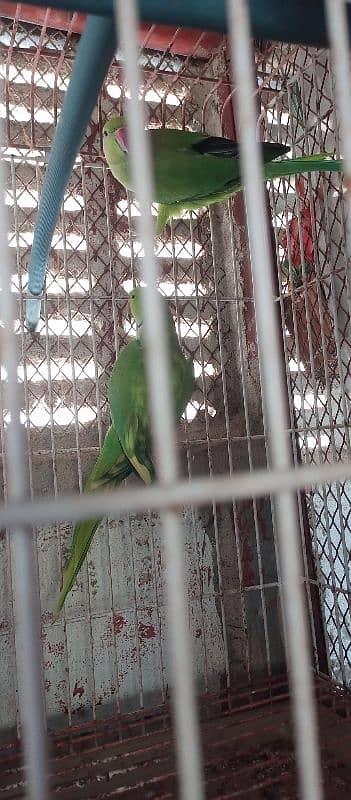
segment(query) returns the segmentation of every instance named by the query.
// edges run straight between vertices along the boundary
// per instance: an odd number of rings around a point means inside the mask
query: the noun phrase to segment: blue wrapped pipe
[[[328,45],[324,0],[262,0],[249,0],[249,5],[253,35],[258,38],[324,47]],[[166,0],[139,0],[140,18],[145,22],[226,32],[227,28],[226,9],[226,0]],[[50,0],[50,7],[80,12],[111,16],[113,15],[113,0]],[[351,31],[351,6],[347,4],[348,24]],[[37,5],[47,6],[43,0],[36,0]],[[30,3],[34,0],[24,0]]]
[[[66,187],[82,140],[95,105],[105,76],[115,52],[115,37],[114,26],[110,18],[104,17],[89,16],[78,49],[70,82],[63,105],[52,146],[40,200],[29,267],[28,286],[28,297],[26,305],[26,323],[29,330],[35,331],[40,317],[41,301],[45,280],[45,276],[52,238]]]

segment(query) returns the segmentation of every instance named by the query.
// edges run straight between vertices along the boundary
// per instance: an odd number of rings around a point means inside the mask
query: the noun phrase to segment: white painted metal
[[[27,794],[28,800],[48,800],[49,794],[47,775],[47,755],[40,640],[38,589],[34,564],[33,540],[30,528],[31,517],[21,526],[14,526],[9,532],[10,544],[16,660],[19,690],[20,719],[23,738],[24,756],[28,775]],[[6,490],[9,501],[19,503],[28,495],[24,428],[20,421],[20,390],[17,371],[17,347],[14,329],[15,307],[11,286],[11,271],[7,240],[7,225],[4,200],[3,162],[0,158],[0,248],[2,255],[0,275],[0,308],[1,330],[0,334],[1,364],[7,375],[4,391],[4,400],[10,420],[6,432]],[[2,140],[2,125],[0,135]]]
[[[284,380],[280,354],[278,325],[274,302],[273,272],[268,244],[268,229],[262,179],[262,162],[256,136],[256,114],[254,94],[253,54],[250,42],[249,12],[245,0],[228,0],[228,12],[233,78],[237,88],[238,111],[242,165],[253,276],[265,424],[267,434],[270,463],[277,469],[288,469],[291,464],[291,456],[286,408]],[[312,667],[310,659],[307,614],[303,584],[296,501],[292,493],[286,492],[276,496],[276,511],[282,585],[282,595],[287,634],[287,643],[296,737],[296,745],[301,793],[304,800],[318,800],[322,797],[321,780],[315,709],[312,685]]]
[[[181,525],[178,513],[186,505],[205,506],[228,501],[234,507],[237,501],[271,494],[275,501],[281,561],[277,579],[265,582],[257,510],[254,502],[254,522],[258,567],[258,580],[241,592],[243,619],[247,592],[260,592],[267,670],[270,675],[270,642],[267,629],[266,590],[282,587],[285,605],[302,797],[317,800],[321,795],[303,591],[309,580],[298,557],[297,518],[293,491],[321,486],[333,584],[336,584],[328,494],[334,481],[343,556],[348,552],[344,520],[349,512],[338,483],[351,477],[351,463],[336,463],[338,448],[331,434],[334,464],[322,464],[321,423],[318,414],[318,385],[312,375],[318,465],[292,468],[289,441],[294,432],[293,418],[288,422],[285,407],[283,376],[280,367],[279,331],[276,324],[258,150],[255,139],[255,116],[247,10],[245,0],[228,0],[233,64],[235,64],[242,131],[243,159],[255,289],[265,411],[265,427],[269,441],[270,470],[254,469],[253,446],[261,437],[250,430],[248,391],[242,375],[246,429],[242,437],[249,447],[248,472],[234,472],[227,393],[224,377],[223,386],[229,474],[216,476],[210,462],[209,408],[205,398],[206,424],[210,477],[193,477],[190,482],[179,479],[161,312],[155,287],[158,276],[150,216],[151,172],[138,95],[139,79],[136,40],[136,4],[118,4],[119,28],[126,57],[126,75],[132,97],[128,114],[135,179],[141,210],[139,237],[144,247],[144,277],[149,288],[145,319],[158,475],[157,485],[88,496],[61,494],[57,476],[58,450],[54,432],[60,409],[54,409],[53,370],[58,369],[51,359],[49,340],[50,325],[59,324],[45,308],[46,359],[54,498],[27,502],[17,389],[17,372],[8,276],[3,270],[3,320],[7,313],[9,324],[2,334],[3,349],[11,416],[7,440],[12,440],[8,461],[7,504],[0,506],[0,525],[11,527],[13,582],[16,592],[17,644],[27,656],[19,665],[24,729],[32,733],[24,738],[30,774],[29,793],[31,800],[47,797],[45,752],[34,590],[35,582],[31,562],[31,537],[27,524],[43,525],[43,544],[58,538],[58,521],[75,521],[98,514],[118,517],[126,512],[161,511],[168,571],[169,628],[179,763],[183,798],[202,798],[201,762],[193,692],[191,646],[188,628]],[[150,612],[158,632],[157,655],[143,652],[138,631],[144,623],[146,593],[142,592],[142,557],[138,563],[135,541],[141,539],[146,528],[132,520],[111,524],[107,546],[94,544],[101,574],[110,576],[104,587],[98,586],[97,600],[94,558],[86,569],[89,589],[83,603],[78,593],[65,613],[65,624],[51,627],[49,640],[44,643],[45,653],[56,653],[46,671],[52,671],[54,685],[68,681],[65,704],[69,724],[79,707],[81,684],[68,685],[80,671],[93,719],[98,716],[100,699],[115,693],[117,710],[133,695],[143,707],[147,694],[161,690],[164,701],[167,691],[162,593],[156,574],[156,539],[162,536],[152,527],[150,550],[144,543],[137,545],[145,560],[152,556],[156,600]],[[333,51],[343,150],[347,175],[351,175],[349,84],[349,69],[344,4],[339,0],[326,0],[331,43]],[[222,590],[218,522],[214,522],[220,588],[198,613],[204,631],[210,615],[216,620],[200,654],[199,676],[207,689],[212,668],[222,669],[230,686],[230,667],[225,625],[225,594]],[[79,488],[83,486],[84,462],[80,444],[81,428],[77,371],[80,365],[73,355],[79,326],[68,296],[67,335],[71,357],[73,396],[72,409]],[[84,223],[86,269],[90,295],[91,333],[99,444],[103,441],[97,348],[100,344],[94,321],[93,286],[88,248],[89,222],[85,210]],[[198,561],[198,538],[207,536],[193,516],[184,536],[188,571],[197,572],[198,586],[202,585]],[[114,255],[111,216],[106,210],[114,332],[114,350],[118,351],[116,299],[113,286]],[[333,618],[337,631],[342,680],[347,681],[343,652],[343,622],[338,604]],[[94,166],[87,162],[80,167],[83,209],[86,205]],[[65,207],[62,214],[63,258],[68,287],[67,250],[75,240],[66,229]],[[311,424],[306,421],[304,384],[301,380],[301,435],[307,448]],[[12,158],[12,190],[15,207],[16,248],[19,254],[20,240],[14,162]],[[121,564],[126,548],[132,600]],[[198,329],[202,325],[198,286],[194,278]],[[282,90],[288,95],[288,111],[292,118],[291,87],[295,73]],[[312,523],[316,549],[319,543],[315,500]],[[349,401],[344,380],[341,385],[344,419]],[[30,487],[33,494],[33,464],[28,430]],[[337,330],[338,299],[334,288],[331,303]],[[131,632],[128,638],[118,640],[120,620]],[[218,319],[217,253],[213,251]],[[244,372],[244,343],[240,340],[239,362]],[[330,427],[335,414],[327,388]],[[131,237],[129,247],[132,269],[136,244]],[[236,545],[240,572],[240,540],[235,522]],[[191,220],[191,245],[195,271],[196,253]],[[218,651],[210,656],[211,636],[218,642]],[[231,302],[242,300],[238,281]],[[220,362],[224,371],[223,338],[220,334]],[[183,249],[172,238],[173,257]],[[323,592],[329,588],[318,573],[318,584]],[[347,601],[347,588],[335,588],[335,598],[344,593]],[[107,175],[104,167],[105,202],[108,207]],[[130,222],[136,204],[126,203]],[[209,570],[214,565],[208,551],[204,561]],[[109,638],[108,657],[100,645]],[[215,603],[219,594],[221,612],[216,616]],[[327,374],[326,345],[323,341],[324,366]],[[342,353],[337,344],[339,365],[342,374]],[[45,592],[51,577],[44,574]],[[350,242],[350,213],[346,225]],[[247,652],[247,675],[252,666]],[[39,157],[37,199],[41,166]],[[64,558],[59,550],[60,572]],[[27,422],[31,421],[27,400]],[[311,330],[307,331],[311,350]],[[205,360],[201,352],[202,373]],[[289,382],[289,363],[285,375]]]
[[[5,526],[23,524],[29,519],[38,523],[53,522],[57,520],[72,520],[87,519],[100,514],[115,516],[124,513],[130,509],[139,512],[149,509],[165,509],[170,506],[179,508],[187,504],[202,505],[208,503],[209,499],[219,502],[248,497],[259,497],[265,494],[275,495],[290,489],[295,490],[307,488],[320,484],[351,478],[351,465],[346,462],[316,466],[303,466],[288,470],[281,471],[257,469],[251,473],[246,472],[238,473],[232,477],[194,478],[191,483],[179,480],[176,485],[167,487],[152,486],[147,488],[127,489],[117,492],[110,491],[107,495],[102,492],[97,492],[92,495],[87,495],[84,500],[84,506],[77,495],[67,495],[61,499],[35,500],[35,519],[33,515],[33,503],[28,502],[14,505],[10,503],[0,509],[0,523]]]
[[[178,476],[174,423],[172,414],[173,408],[168,360],[167,338],[160,297],[156,288],[159,276],[154,253],[153,225],[151,211],[153,193],[151,156],[145,131],[144,107],[139,98],[139,88],[141,81],[138,65],[138,18],[136,1],[132,0],[126,5],[116,2],[115,7],[117,33],[125,58],[125,75],[131,98],[127,111],[133,181],[140,206],[138,228],[145,255],[143,265],[143,276],[147,289],[147,301],[144,308],[145,320],[145,340],[147,355],[147,369],[152,412],[152,421],[156,455],[157,475],[161,488],[176,484]],[[179,768],[180,794],[183,800],[201,800],[203,796],[203,779],[201,767],[200,742],[194,695],[192,647],[189,632],[185,585],[183,535],[178,514],[168,506],[161,515],[165,544],[168,611],[168,632],[170,643],[174,697],[176,744]]]

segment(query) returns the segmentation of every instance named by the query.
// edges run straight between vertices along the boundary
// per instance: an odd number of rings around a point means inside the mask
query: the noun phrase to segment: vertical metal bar
[[[311,368],[310,383],[313,391],[314,401],[314,414],[316,421],[316,448],[320,464],[325,460],[321,440],[321,432],[322,428],[317,401],[318,393],[317,381],[315,372],[312,333],[311,313],[307,287],[307,275],[303,244],[300,199],[296,190],[296,214],[298,223],[299,243],[303,282],[303,296],[307,327],[306,331]],[[334,561],[332,553],[332,541],[330,523],[330,515],[328,506],[327,489],[324,484],[320,489],[323,496],[324,516],[329,552],[329,559],[332,577],[332,591],[335,598],[336,582],[336,577]],[[323,342],[324,337],[320,301],[320,291],[317,278],[317,291],[322,344],[324,359],[324,369],[327,381],[326,390],[328,397],[328,370]],[[339,606],[335,605],[335,622],[338,634],[339,654],[341,669],[343,670],[342,640]],[[304,404],[306,387],[301,392],[301,412],[304,422],[304,438],[306,451],[308,455],[308,435],[309,427],[304,410]],[[291,99],[291,87],[288,87],[288,101],[291,137],[293,142],[292,150],[295,157],[295,151],[294,134],[292,122],[293,118]],[[293,313],[296,344],[299,339],[299,333],[296,318],[295,302],[293,297]],[[288,233],[289,272],[290,280],[292,284],[292,267],[289,243],[290,237]],[[333,427],[331,423],[330,433],[333,438]],[[297,360],[300,365],[299,353],[297,348]],[[308,141],[305,141],[305,146],[308,151]],[[302,95],[304,101],[303,84],[302,85]],[[315,519],[314,509],[311,516]],[[306,119],[304,118],[304,127],[306,128]],[[343,671],[343,678],[345,681],[345,672]],[[286,224],[288,230],[288,220]],[[296,186],[296,177],[294,181]],[[302,103],[304,109],[304,102]]]
[[[197,560],[196,567],[196,572],[198,584],[200,606],[201,612],[201,623],[203,634],[204,676],[204,691],[208,692],[208,673],[207,642],[205,618],[203,605],[202,576],[200,566]],[[184,312],[180,312],[179,304],[178,281],[178,274],[176,258],[174,228],[173,220],[171,220],[171,235],[172,263],[174,287],[175,306],[178,331],[178,337],[181,338],[181,318],[185,319]],[[187,414],[185,414],[186,447],[187,465],[188,473],[190,480],[192,475],[191,443],[188,438],[188,425]],[[200,544],[194,506],[191,506],[192,526],[192,533],[194,540],[196,553],[200,552]],[[226,638],[223,609],[223,597],[220,592],[221,620],[224,643]],[[227,653],[228,649],[225,642],[227,683],[229,686],[229,670],[228,657]],[[216,539],[217,524],[215,505],[212,503],[215,534]],[[219,584],[222,585],[220,573],[221,569],[219,553],[216,549],[219,578]],[[191,241],[193,250],[193,240],[192,231],[190,227]],[[206,437],[207,435],[207,412],[206,414]],[[194,280],[196,285],[196,277],[194,268]],[[211,465],[209,461],[209,468],[211,472]]]
[[[128,514],[128,525],[130,542],[131,556],[132,589],[133,594],[134,610],[135,639],[136,661],[138,672],[139,705],[142,709],[144,706],[144,694],[143,683],[142,666],[140,642],[138,620],[137,584],[136,575],[136,562],[137,560],[135,555],[133,534],[130,514]]]
[[[106,211],[107,241],[109,258],[109,270],[111,290],[112,308],[112,314],[114,333],[114,338],[116,358],[119,352],[119,341],[117,315],[118,311],[115,292],[115,281],[113,271],[113,244],[111,218],[110,201],[108,191],[108,179],[107,166],[103,162],[102,171],[102,178],[104,190],[105,207]],[[112,575],[111,541],[114,531],[111,533],[110,525],[107,521],[108,539],[109,578],[111,601],[111,617],[114,648],[113,646],[115,661],[115,692],[117,713],[121,713],[120,686],[120,672],[116,634],[114,622],[114,611],[117,604],[117,599],[114,594],[114,587]]]
[[[346,190],[344,207],[345,211],[346,265],[346,279],[348,306],[350,312],[351,306],[350,288],[351,278],[350,262],[351,254],[351,131],[350,68],[349,33],[347,21],[347,9],[344,0],[325,0],[326,19],[331,52],[331,58],[335,83],[335,90],[336,104],[340,128],[341,150],[344,161],[344,183]]]
[[[294,464],[299,464],[299,455],[295,425],[294,404],[294,398],[289,367],[289,355],[285,336],[283,336],[284,356],[290,418],[293,459]],[[306,588],[313,643],[314,658],[318,669],[320,668],[317,636],[313,611],[313,603],[311,593],[311,583],[305,534],[302,539],[304,567],[306,578]],[[305,437],[305,445],[307,449],[307,426],[303,399],[302,380],[302,373],[299,368],[297,374],[300,385],[301,407],[301,415],[304,421],[303,426],[304,430],[300,433]],[[283,326],[285,322],[285,308],[283,300],[283,292],[281,272],[278,269],[278,283],[280,310]],[[299,342],[296,317],[296,305],[292,301],[293,325],[294,329],[297,363],[300,364],[299,349]],[[304,531],[304,498],[300,491],[297,496],[300,529]],[[276,206],[275,189],[272,183],[270,195],[274,218],[277,218],[278,214]],[[312,502],[311,536],[316,539],[316,532],[314,507]],[[287,242],[290,278],[292,273],[290,238],[288,235]],[[282,180],[285,209],[285,214],[288,205],[285,179]],[[274,228],[275,244],[277,254],[279,247],[277,226],[275,221]],[[318,558],[315,565],[320,574]]]
[[[231,244],[234,270],[233,268],[234,299],[235,311],[234,310],[238,333],[238,356],[242,385],[242,397],[245,425],[245,429],[249,472],[254,471],[253,444],[253,437],[250,418],[248,384],[248,357],[246,344],[244,337],[245,326],[242,305],[240,301],[240,283],[239,264],[235,262],[235,249],[234,228],[235,220],[229,210]],[[265,584],[261,548],[257,503],[256,498],[252,499],[257,557],[263,625],[265,640],[267,672],[271,677],[271,660],[267,618],[267,611],[264,588]],[[276,554],[277,572],[279,569],[278,557]],[[230,474],[233,474],[232,464],[230,464]],[[274,518],[272,514],[272,525],[274,525]],[[241,583],[243,587],[243,580],[241,575]]]
[[[29,800],[46,800],[49,796],[47,776],[47,759],[44,704],[40,652],[39,604],[33,555],[33,541],[30,531],[25,528],[18,527],[10,533],[11,561],[15,605],[15,623],[17,667],[19,676],[20,695],[19,699],[23,736],[24,757],[28,772],[27,796]],[[27,494],[27,479],[25,465],[25,436],[20,420],[20,396],[17,372],[17,347],[14,329],[15,310],[14,299],[11,289],[11,272],[8,254],[7,229],[3,198],[4,174],[2,158],[0,164],[0,243],[2,255],[2,264],[0,274],[0,312],[3,325],[1,329],[1,359],[7,374],[7,380],[4,384],[6,403],[10,417],[7,432],[7,447],[6,458],[9,501],[22,502]]]
[[[67,309],[68,317],[66,320],[68,329],[68,333],[70,357],[70,362],[72,373],[72,388],[74,421],[79,489],[80,493],[83,489],[83,481],[82,458],[80,443],[80,430],[78,412],[79,408],[77,388],[76,367],[74,355],[75,349],[73,337],[74,335],[72,322],[73,318],[72,309],[72,301],[70,296],[69,277],[69,258],[67,244],[67,227],[65,206],[63,201],[61,212],[61,217],[63,248],[63,262],[66,287]],[[87,577],[87,601],[88,611],[87,615],[91,677],[92,709],[92,718],[96,720],[96,688],[94,664],[94,648],[92,622],[91,597],[89,573],[87,563],[87,559],[85,559],[84,567]],[[68,640],[67,629],[66,609],[64,606],[64,633],[66,645]],[[82,184],[83,203],[85,208],[86,199],[84,192],[84,185]],[[70,670],[68,667],[68,685],[70,688]],[[94,365],[96,365],[96,361],[93,353]],[[91,290],[88,295],[91,297]],[[100,440],[100,430],[99,432],[99,442]]]
[[[0,421],[1,429],[2,453],[3,465],[3,485],[4,497],[5,503],[8,499],[7,473],[6,466],[6,434],[4,406],[6,399],[1,391],[1,402],[0,406],[1,422]],[[14,629],[15,625],[14,598],[13,591],[9,591],[9,598],[10,612],[12,620],[11,643],[13,647],[14,659],[14,664],[16,664],[15,656],[16,648],[16,633]],[[16,668],[15,671],[14,682],[15,692],[14,701],[16,709],[16,725],[18,739],[21,734],[20,725],[20,715],[18,705],[18,698],[19,694],[18,687],[18,676]],[[13,586],[10,539],[11,535],[9,530],[7,537],[7,545],[9,569],[9,587]],[[13,192],[14,204],[14,226],[16,242],[17,259],[18,257],[18,246],[19,238],[16,209],[16,191]],[[13,189],[15,185],[15,172],[13,156],[11,158],[11,181]],[[29,481],[31,485],[31,475],[29,471]],[[28,443],[28,451],[29,449],[29,441]]]
[[[350,309],[349,287],[350,281],[351,228],[351,105],[349,101],[350,93],[350,61],[346,6],[343,0],[337,0],[332,4],[326,0],[326,12],[331,50],[335,86],[336,102],[340,125],[341,145],[345,167],[346,202],[345,207],[346,263],[347,291]],[[342,674],[345,682],[344,649],[342,639],[342,632],[343,622],[340,623],[340,610],[337,597],[336,577],[332,553],[332,545],[327,504],[327,494],[324,486],[323,493],[326,510],[325,515],[329,549],[329,558],[332,577],[332,589],[335,605],[335,618],[338,636],[340,665]],[[340,537],[345,566],[347,563],[347,549],[341,501],[340,483],[336,483],[336,490],[339,515]],[[330,438],[333,458],[336,459],[335,432],[331,424]],[[327,385],[328,409],[330,419],[332,416],[328,386]],[[349,582],[348,571],[346,566],[345,580],[349,590]],[[343,375],[340,371],[340,387],[343,387]],[[333,274],[330,281],[333,287]]]
[[[144,133],[144,109],[138,98],[140,79],[137,61],[138,55],[137,35],[138,21],[136,1],[125,4],[115,2],[115,18],[125,59],[125,77],[132,96],[128,107],[128,121],[132,156],[131,161],[132,175],[140,205],[139,230],[144,250],[144,276],[147,286],[147,300],[145,310],[145,335],[147,370],[148,374],[158,479],[165,486],[176,483],[178,475],[167,347],[167,338],[164,334],[162,307],[156,288],[158,274],[153,245],[153,234],[151,214],[152,180],[151,161],[147,138]],[[167,571],[168,621],[173,675],[176,741],[180,784],[180,796],[185,800],[202,800],[203,796],[199,734],[193,686],[193,670],[185,588],[182,533],[178,515],[169,509],[162,513]]]
[[[329,87],[331,99],[331,107],[333,123],[336,139],[336,143],[337,153],[340,154],[340,145],[338,133],[339,129],[339,95],[337,95],[336,80],[336,76],[333,64],[333,56],[331,52],[329,59]],[[341,223],[342,235],[341,239],[342,255],[347,266],[347,254],[350,250],[348,243],[350,239],[349,232],[344,214],[341,211]],[[348,310],[348,315],[351,319],[351,279],[350,270],[346,268],[345,270],[346,286],[344,292]],[[335,180],[339,175],[338,185],[340,196],[343,191],[344,183],[342,174],[335,173]],[[345,387],[347,395],[349,394],[349,385],[350,385],[348,372],[345,373]],[[343,208],[347,210],[344,203]]]
[[[225,423],[226,428],[227,450],[230,476],[234,472],[233,467],[232,450],[230,444],[231,439],[230,428],[230,419],[226,377],[223,362],[223,338],[217,290],[218,266],[214,244],[214,217],[213,206],[209,207],[209,216],[211,235],[213,269],[215,281],[215,294],[218,319],[218,335],[222,374],[222,383]],[[251,680],[251,665],[249,645],[247,630],[247,621],[244,590],[242,547],[240,537],[238,518],[237,503],[233,502],[232,504],[234,531],[234,537],[240,587],[240,606],[243,628],[245,632],[245,658],[248,682]],[[241,357],[241,327],[238,323],[238,342],[240,373],[241,377],[245,421],[247,420],[246,411],[245,374]],[[222,588],[222,579],[220,566],[221,562],[219,546],[218,524],[215,529],[220,588]],[[230,223],[231,244],[232,254],[234,251],[232,233],[232,215],[228,208],[228,216]],[[238,297],[236,279],[236,269],[234,279],[235,306],[238,311]],[[222,613],[224,616],[224,600],[221,592],[221,603]],[[246,425],[248,452],[249,454],[249,430]],[[228,658],[227,636],[225,636],[226,652],[226,658]],[[225,623],[222,630],[227,630]],[[230,675],[228,663],[228,676]]]
[[[330,265],[329,279],[330,283],[330,294],[328,298],[328,303],[333,317],[334,329],[334,337],[336,346],[339,377],[339,390],[344,423],[343,428],[344,444],[349,460],[351,455],[349,427],[347,423],[349,414],[348,409],[347,391],[348,373],[341,354],[342,350],[342,344],[349,346],[349,341],[346,336],[346,331],[341,335],[338,317],[336,276],[337,272],[337,262]],[[347,551],[347,529],[345,525],[342,504],[342,490],[346,486],[337,482],[336,486],[338,499],[338,508],[340,531],[342,542],[345,577],[347,587],[350,594],[350,578],[347,564],[348,560]],[[330,242],[332,224],[327,199],[328,185],[324,177],[322,182],[323,198],[323,209],[325,220],[326,236],[326,243]],[[338,460],[339,449],[336,444],[332,413],[332,405],[329,411],[334,462]],[[321,116],[318,109],[317,118],[320,149],[323,147],[322,124]],[[339,650],[341,657],[341,673],[344,668],[344,648],[342,640],[340,650],[339,628],[338,632]],[[346,241],[345,222],[341,209],[341,238]],[[313,77],[317,92],[316,60],[313,59]],[[330,79],[330,92],[331,108],[335,111],[333,100],[333,90],[332,83]],[[337,595],[335,598],[336,618],[338,622],[340,612]],[[346,288],[346,295],[350,294],[347,289],[349,277],[347,268],[345,272]],[[326,57],[326,74],[330,72],[329,62]],[[342,247],[342,253],[345,263],[347,263],[345,249]],[[328,389],[328,403],[335,399],[335,392],[330,399]],[[337,121],[334,117],[335,135],[337,137]],[[340,205],[342,205],[342,194],[340,194]],[[333,387],[330,383],[330,393]]]
[[[279,343],[279,334],[273,299],[274,291],[270,261],[262,171],[259,147],[256,140],[256,118],[254,96],[254,79],[252,67],[248,8],[245,0],[228,0],[227,4],[232,64],[237,87],[238,112],[241,135],[242,174],[244,179],[256,310],[264,411],[271,464],[278,469],[288,469],[290,465],[290,449],[288,435],[288,422],[284,394],[284,384]],[[322,793],[315,710],[312,688],[312,679],[307,616],[305,605],[296,503],[292,491],[282,493],[276,500],[277,529],[281,563],[282,593],[287,634],[288,655],[296,736],[296,745],[301,795],[304,800],[320,800]]]
[[[342,344],[341,337],[341,333],[339,329],[337,299],[337,290],[335,281],[336,263],[330,268],[330,295],[328,299],[328,305],[331,309],[334,327],[334,335],[337,353],[338,370],[340,378],[339,387],[341,398],[343,416],[345,421],[348,419],[349,414],[346,393],[346,387],[347,375],[343,363],[341,353]],[[331,214],[328,205],[327,198],[328,182],[324,174],[322,182],[324,224],[325,230],[326,242],[331,241],[332,231],[332,227]],[[319,144],[319,148],[322,152],[324,144],[322,130],[322,122],[320,109],[316,107],[317,127]],[[347,424],[345,426],[345,443],[347,450],[348,458],[351,459],[351,441],[349,428]],[[316,60],[314,57],[312,66],[313,72],[313,80],[316,94],[317,96],[318,90],[316,67]],[[332,81],[329,78],[330,96],[331,110],[334,110]],[[344,224],[343,216],[341,213],[341,235],[342,239],[346,239],[346,235],[344,229]],[[326,75],[328,76],[330,72],[329,60],[326,57]],[[337,139],[337,122],[334,118],[334,131],[335,139]],[[342,178],[340,175],[340,197],[342,197],[341,192],[341,184]],[[343,255],[346,262],[346,256],[343,249]]]
[[[211,440],[208,407],[208,400],[204,372],[205,361],[201,330],[201,317],[199,296],[195,255],[194,240],[193,215],[190,211],[190,233],[192,250],[193,276],[195,291],[196,316],[199,330],[199,351],[201,367],[202,391],[203,391],[205,418],[205,428],[207,447],[207,455],[209,472],[210,476],[214,474],[213,461],[213,450]],[[221,622],[226,655],[226,677],[228,687],[230,682],[230,675],[228,657],[228,652],[227,635],[224,610],[223,581],[222,580],[221,557],[219,539],[219,531],[217,505],[213,501],[212,509],[218,572],[220,600],[221,614]],[[220,331],[220,318],[218,314],[218,328]],[[201,576],[199,585],[201,590]],[[206,671],[206,683],[207,681],[207,669]],[[205,625],[203,629],[205,632]]]
[[[347,189],[346,197],[349,203],[351,212],[351,116],[350,87],[350,62],[348,26],[346,4],[343,0],[325,0],[325,7],[329,38],[332,56],[333,69],[336,83],[336,99],[339,118],[342,149],[345,169],[345,175],[344,182]],[[348,215],[348,242],[349,248],[351,241],[351,216]]]

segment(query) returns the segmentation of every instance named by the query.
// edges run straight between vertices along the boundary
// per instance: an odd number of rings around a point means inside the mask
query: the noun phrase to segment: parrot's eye
[[[104,136],[107,136],[108,134],[107,130],[104,130],[103,133]]]

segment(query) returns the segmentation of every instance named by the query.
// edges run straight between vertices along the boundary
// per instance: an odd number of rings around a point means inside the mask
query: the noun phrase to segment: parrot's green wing
[[[151,456],[152,443],[148,388],[147,384],[142,320],[138,315],[142,313],[140,308],[135,312],[140,339],[129,343],[121,352],[112,372],[109,388],[109,401],[111,418],[125,452],[136,471],[145,483],[150,483],[154,477],[154,469]],[[194,371],[192,361],[185,358],[180,347],[172,316],[165,304],[166,316],[166,326],[170,367],[171,387],[175,419],[179,420],[194,390]],[[137,305],[140,306],[140,299],[143,289],[139,288],[132,293],[137,296]]]
[[[153,145],[155,180],[155,200],[159,203],[156,232],[160,234],[169,219],[180,216],[186,210],[191,210],[226,200],[234,194],[242,189],[238,143],[227,139],[168,129],[149,131]],[[326,153],[322,153],[290,159],[274,160],[286,153],[290,148],[278,144],[263,142],[261,146],[264,165],[264,179],[295,175],[304,172],[329,171],[343,171],[343,162]]]
[[[228,196],[236,190],[241,181],[240,176],[239,146],[237,142],[219,137],[213,137],[193,132],[168,129],[155,129],[148,131],[152,145],[155,193],[155,201],[163,206],[171,206],[178,214],[186,208],[192,209],[207,205],[209,201],[214,202],[224,194]],[[264,162],[270,161],[287,152],[288,148],[279,144],[269,143],[261,143]],[[163,207],[161,212],[164,217],[166,212]],[[159,220],[158,229],[162,228]]]
[[[132,341],[121,351],[112,371],[108,391],[111,419],[114,427],[117,432],[124,452],[135,470],[146,484],[151,483],[154,478],[154,469],[151,458],[151,428],[144,358],[144,349],[140,341]]]
[[[175,416],[177,421],[180,419],[187,405],[190,400],[195,388],[195,383],[194,368],[192,360],[185,358],[178,343],[178,349],[174,347],[171,362],[171,370],[172,392],[174,403]]]
[[[216,136],[211,136],[205,133],[194,132],[176,129],[166,128],[160,129],[152,129],[148,131],[154,158],[161,150],[170,154],[176,154],[187,153],[191,156],[213,156],[220,160],[227,159],[231,160],[235,159],[239,159],[240,154],[239,145],[237,141],[222,137]],[[290,148],[279,143],[263,142],[261,144],[264,161],[272,160],[281,156],[288,152]]]
[[[343,168],[343,161],[327,153],[320,153],[309,156],[303,156],[291,159],[282,159],[278,161],[264,162],[264,180],[268,180],[283,177],[289,177],[308,172],[341,172]],[[194,196],[185,201],[172,204],[159,204],[158,211],[156,233],[160,234],[165,226],[169,219],[181,216],[184,211],[198,208],[227,200],[237,192],[243,189],[240,175],[235,182],[231,181],[220,191],[216,191],[206,196]]]
[[[111,425],[106,434],[103,446],[85,486],[85,492],[91,492],[102,489],[114,488],[127,478],[133,469],[122,448],[118,436]],[[102,518],[78,522],[74,529],[69,559],[64,570],[62,586],[54,614],[54,619],[57,619],[61,611],[67,595],[71,589],[80,570],[90,546],[92,538]]]

